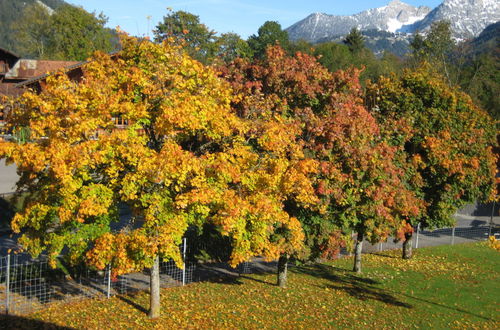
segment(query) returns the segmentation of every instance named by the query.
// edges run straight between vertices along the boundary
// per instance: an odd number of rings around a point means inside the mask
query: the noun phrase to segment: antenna
[[[136,25],[137,33],[137,37],[140,37],[140,35],[138,21],[137,20],[135,21]]]
[[[149,15],[145,18],[147,18],[147,36],[149,39],[150,35],[150,24],[152,17],[153,16]]]

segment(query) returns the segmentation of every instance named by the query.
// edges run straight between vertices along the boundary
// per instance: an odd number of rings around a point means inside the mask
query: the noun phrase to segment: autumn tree
[[[51,265],[55,267],[57,256],[64,253],[70,263],[86,262],[99,270],[111,265],[112,276],[146,268],[151,268],[150,318],[159,317],[159,259],[173,259],[180,266],[182,261],[178,246],[188,226],[211,223],[232,241],[231,266],[258,255],[272,260],[301,248],[303,235],[299,221],[283,211],[284,200],[290,196],[309,203],[313,191],[307,178],[313,164],[301,162],[293,164],[283,155],[292,142],[285,133],[274,135],[279,129],[270,128],[267,134],[252,141],[247,140],[250,123],[237,116],[229,105],[233,97],[228,84],[217,78],[214,72],[191,58],[170,40],[158,44],[122,36],[122,51],[116,56],[98,54],[83,67],[84,75],[80,82],[71,81],[64,73],[48,77],[45,89],[39,94],[28,92],[15,102],[10,122],[31,129],[31,142],[24,144],[2,141],[0,145],[0,155],[17,164],[21,176],[17,190],[30,192],[23,209],[12,221],[13,231],[24,232],[19,243],[35,256],[46,252]],[[117,211],[119,205],[128,206],[133,216],[130,223],[124,223]],[[126,119],[130,125],[124,129],[116,129],[114,118]],[[253,151],[255,147],[275,150],[266,157]],[[275,236],[279,230],[286,238]]]
[[[360,271],[360,259],[361,243],[364,237],[373,242],[386,239],[393,230],[404,226],[406,217],[418,213],[418,203],[411,192],[405,189],[402,171],[392,163],[397,150],[381,140],[378,124],[364,107],[358,77],[359,71],[354,69],[332,73],[318,63],[314,57],[300,53],[288,57],[282,48],[275,46],[267,49],[265,58],[252,62],[239,59],[222,71],[223,76],[230,81],[235,91],[243,95],[232,103],[241,117],[256,118],[263,114],[294,123],[301,129],[296,137],[309,157],[319,163],[316,190],[320,203],[314,208],[306,209],[292,202],[287,203],[287,211],[292,216],[299,216],[306,235],[307,255],[332,255],[353,231],[358,233],[358,241],[356,271]],[[285,280],[282,273],[286,268],[287,256],[283,255],[278,262],[278,282]],[[304,258],[304,254],[296,254],[295,257]]]
[[[468,96],[456,88],[448,85],[445,78],[436,73],[428,65],[414,71],[406,71],[400,79],[394,76],[381,79],[379,83],[369,86],[367,93],[367,105],[383,129],[383,135],[387,136],[390,144],[399,148],[399,166],[404,169],[409,187],[424,204],[420,216],[408,220],[414,228],[419,222],[421,227],[430,229],[453,226],[455,222],[453,215],[461,207],[478,199],[485,200],[494,197],[494,184],[496,169],[492,147],[496,145],[496,131],[494,122],[486,113],[475,105]],[[403,258],[411,258],[411,242],[413,230],[411,226],[400,236],[404,241]]]
[[[417,32],[410,44],[411,52],[409,64],[414,68],[420,66],[422,62],[427,62],[432,64],[436,70],[446,78],[449,84],[456,82],[451,76],[451,60],[450,55],[455,45],[455,44],[452,38],[452,33],[449,21],[437,21],[431,25],[429,32],[424,37]]]

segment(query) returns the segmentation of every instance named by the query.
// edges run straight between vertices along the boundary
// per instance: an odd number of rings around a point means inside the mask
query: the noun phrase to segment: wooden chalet
[[[40,92],[43,90],[48,76],[64,68],[64,70],[71,80],[78,81],[82,78],[83,74],[82,68],[87,61],[80,62],[76,61],[59,61],[22,59],[6,50],[0,48],[0,101],[2,96],[13,97],[18,97],[28,89]],[[117,129],[122,129],[128,127],[128,121],[118,116],[112,119]],[[5,117],[8,112],[8,108],[3,113],[0,109],[0,135],[8,133],[4,130],[5,124]],[[102,132],[96,132],[97,135]],[[114,57],[117,53],[112,54]]]
[[[61,69],[65,69],[70,77],[74,79],[79,79],[82,75],[81,67],[84,62],[72,61],[33,60],[29,59],[21,59],[19,56],[4,49],[0,48],[0,100],[2,96],[13,97],[18,97],[28,88],[38,91],[42,90],[45,79],[48,75]],[[8,108],[0,111],[0,134],[5,134],[5,117],[8,111]]]

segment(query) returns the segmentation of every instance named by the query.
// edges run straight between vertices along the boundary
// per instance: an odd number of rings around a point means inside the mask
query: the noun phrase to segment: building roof
[[[12,52],[0,47],[0,54],[3,53],[6,55],[10,56],[11,57],[15,57],[13,58],[19,59],[20,57]]]
[[[29,79],[63,68],[79,63],[80,62],[74,61],[60,61],[38,60],[21,59],[4,75],[8,79]]]
[[[48,62],[58,62],[62,63],[63,62],[67,64],[65,65],[55,66],[54,69],[50,70],[46,70],[43,74],[35,75],[30,78],[16,84],[16,87],[22,87],[30,85],[36,82],[44,79],[58,70],[63,69],[66,71],[71,71],[81,67],[85,64],[89,62],[87,61],[80,62],[74,61],[45,61]]]

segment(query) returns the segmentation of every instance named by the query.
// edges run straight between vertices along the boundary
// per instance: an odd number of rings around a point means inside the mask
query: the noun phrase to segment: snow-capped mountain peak
[[[414,7],[399,0],[392,0],[385,6],[379,8],[369,9],[354,15],[347,16],[335,15],[330,15],[322,13],[316,13],[293,25],[287,29],[289,35],[292,40],[305,39],[313,42],[333,36],[344,35],[348,33],[353,27],[363,30],[377,30],[395,32],[405,25],[409,25],[424,18],[426,14],[430,13],[430,8],[424,6],[418,7]]]
[[[413,30],[426,31],[429,29],[433,22],[444,20],[449,21],[455,38],[460,38],[462,39],[474,37],[480,34],[485,27],[500,20],[500,6],[498,0],[445,0],[443,3],[431,11],[422,21],[416,22],[412,28]]]
[[[435,21],[446,20],[450,21],[455,38],[466,38],[477,36],[487,25],[500,21],[500,9],[498,0],[446,0],[433,10],[425,6],[415,7],[398,0],[392,0],[385,6],[364,11],[354,15],[346,16],[315,13],[296,23],[287,29],[291,40],[303,39],[312,42],[327,40],[346,34],[354,27],[362,31],[373,30],[392,32],[403,32],[412,33],[416,31],[426,32]]]

